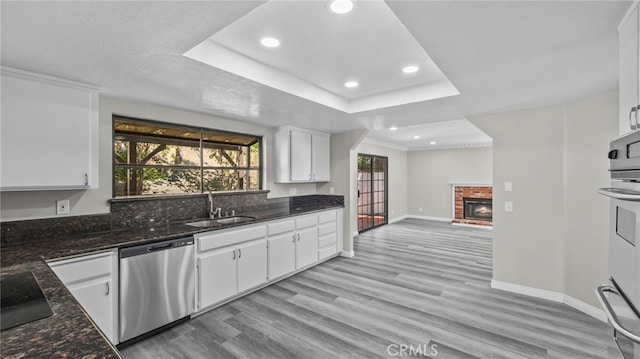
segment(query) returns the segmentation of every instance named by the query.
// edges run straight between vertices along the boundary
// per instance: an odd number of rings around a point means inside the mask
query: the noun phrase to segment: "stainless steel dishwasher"
[[[122,249],[120,251],[120,344],[133,338],[142,339],[142,335],[177,322],[188,319],[193,312],[195,304],[195,289],[193,237],[189,237]]]

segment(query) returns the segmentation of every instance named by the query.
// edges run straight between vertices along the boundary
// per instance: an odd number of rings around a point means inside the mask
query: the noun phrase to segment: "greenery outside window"
[[[184,193],[199,193],[211,191],[232,191],[257,190],[262,188],[261,143],[261,137],[209,129],[198,128],[113,116],[113,187],[114,197]]]

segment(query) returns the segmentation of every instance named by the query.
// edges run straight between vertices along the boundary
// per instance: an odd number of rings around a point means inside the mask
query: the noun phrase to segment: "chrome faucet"
[[[210,204],[209,212],[210,219],[219,218],[222,216],[222,209],[219,207],[214,210],[213,199],[213,197],[211,191],[209,191],[208,196],[209,206]]]

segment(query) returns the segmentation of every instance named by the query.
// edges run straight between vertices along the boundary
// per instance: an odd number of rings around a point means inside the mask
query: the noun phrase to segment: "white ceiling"
[[[182,54],[257,8],[264,2],[236,1],[143,1],[39,2],[2,0],[1,5],[1,61],[4,65],[101,86],[107,95],[152,102],[270,126],[293,125],[332,133],[367,128],[376,139],[405,146],[408,142],[395,139],[390,131],[380,131],[391,126],[411,127],[411,132],[428,137],[429,123],[458,120],[479,114],[552,104],[617,89],[617,25],[631,3],[624,1],[386,1],[387,5],[406,29],[456,87],[460,95],[349,114],[243,77],[187,58]],[[410,147],[428,147],[428,142],[416,143]],[[326,49],[322,56],[335,56]]]
[[[188,51],[186,56],[218,68],[312,101],[349,113],[358,112],[451,96],[460,94],[390,9],[383,0],[369,0],[356,3],[355,9],[346,14],[335,14],[329,8],[330,1],[268,1]],[[273,48],[262,47],[260,40],[266,36],[280,40],[280,46]],[[419,66],[419,71],[409,74],[401,72],[408,65]],[[359,87],[348,88],[343,85],[348,81],[359,82]]]

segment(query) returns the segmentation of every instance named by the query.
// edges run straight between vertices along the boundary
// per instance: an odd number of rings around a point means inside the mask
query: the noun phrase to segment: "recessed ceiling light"
[[[333,12],[339,14],[345,14],[349,12],[353,9],[353,2],[349,0],[335,0],[331,3],[330,7]]]
[[[396,131],[398,128],[394,126],[395,127],[390,127],[389,130],[394,131]]]
[[[409,73],[414,73],[418,71],[420,67],[412,65],[411,66],[407,66],[402,69],[403,72],[408,74]]]
[[[431,140],[430,145],[435,145],[436,143],[436,141],[432,141]]]
[[[420,136],[416,136],[418,135],[412,137],[415,139],[420,139]]]
[[[354,88],[359,86],[359,83],[355,81],[349,81],[345,83],[344,86],[348,88]]]
[[[261,44],[266,47],[271,47],[269,48],[277,47],[280,45],[280,41],[278,39],[270,37],[266,37],[262,39],[261,40]]]

